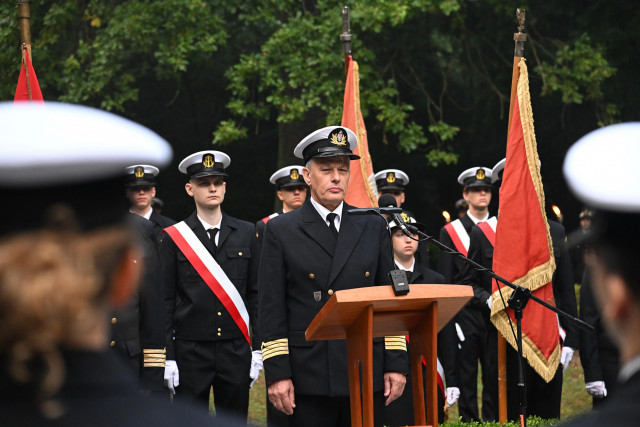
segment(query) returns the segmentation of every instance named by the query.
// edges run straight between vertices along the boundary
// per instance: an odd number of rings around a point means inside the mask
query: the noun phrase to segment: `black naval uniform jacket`
[[[438,259],[438,266],[437,271],[445,277],[445,283],[452,284],[458,284],[462,283],[463,273],[464,275],[465,262],[457,256],[443,252],[441,252]],[[447,231],[442,227],[440,232],[439,241],[450,248],[457,250]],[[460,220],[464,228],[470,236],[471,231],[475,224],[468,214],[467,212]]]
[[[286,378],[292,378],[296,393],[306,395],[349,396],[346,344],[344,340],[306,341],[305,331],[315,316],[335,291],[388,284],[388,274],[393,267],[390,239],[385,223],[379,217],[349,216],[345,211],[351,207],[344,203],[337,242],[324,220],[308,199],[301,208],[277,217],[267,223],[264,236],[260,269],[260,324],[263,341],[263,358],[267,384]],[[406,350],[384,350],[384,338],[375,338],[373,354],[374,364],[374,391],[383,390],[383,372],[408,372],[408,358]]]
[[[165,335],[164,290],[161,272],[158,243],[154,229],[150,222],[137,214],[129,213],[129,221],[143,249],[143,275],[137,292],[126,306],[112,314],[111,321],[111,335],[110,346],[119,353],[129,360],[139,378],[140,389],[145,390],[159,391],[163,390]]]
[[[172,338],[196,341],[216,341],[243,337],[242,332],[224,306],[177,247],[168,234],[160,246],[165,278],[165,307],[167,319],[167,360],[175,360],[175,351]],[[257,276],[260,256],[253,224],[231,217],[223,212],[217,253],[214,258],[240,293],[249,314],[252,333],[252,346],[254,350],[259,348],[260,342],[258,338],[258,293]],[[213,246],[195,211],[185,222],[209,251],[214,252]]]
[[[65,426],[97,426],[150,427],[183,425],[196,426],[208,426],[217,425],[234,426],[247,425],[231,420],[228,424],[213,418],[201,409],[186,401],[168,402],[167,397],[158,395],[144,396],[139,393],[127,367],[109,350],[98,352],[62,349],[61,354],[64,365],[64,380],[60,388],[55,394],[53,402],[58,403],[62,413],[57,416],[46,416],[42,411],[42,406],[37,402],[42,393],[35,384],[21,382],[9,377],[4,370],[0,371],[0,410],[3,426]],[[0,355],[0,365],[6,366],[5,362]]]
[[[162,231],[166,228],[176,223],[174,220],[162,215],[157,213],[153,208],[151,215],[149,219],[154,227],[157,239],[159,243],[162,242],[165,233]]]

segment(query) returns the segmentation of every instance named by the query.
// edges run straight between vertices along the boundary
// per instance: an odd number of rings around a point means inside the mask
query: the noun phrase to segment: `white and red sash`
[[[164,229],[210,289],[221,302],[246,338],[247,342],[251,345],[249,330],[249,315],[243,300],[237,289],[210,253],[186,223],[183,221]]]
[[[487,238],[491,245],[495,247],[496,230],[497,224],[497,217],[492,217],[484,222],[479,223],[478,226]]]
[[[470,238],[460,219],[457,219],[445,225],[444,227],[451,239],[457,251],[461,253],[466,257],[468,253],[468,250],[470,242]]]
[[[261,221],[266,224],[270,219],[274,219],[273,218],[278,216],[280,214],[276,212],[262,219]]]

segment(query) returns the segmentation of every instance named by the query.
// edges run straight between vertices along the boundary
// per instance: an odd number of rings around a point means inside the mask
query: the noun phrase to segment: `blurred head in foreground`
[[[640,368],[640,280],[637,273],[637,261],[640,257],[640,229],[638,225],[640,218],[640,187],[635,184],[635,173],[640,152],[640,123],[624,123],[604,127],[586,135],[570,148],[564,163],[564,174],[569,186],[578,199],[594,209],[588,213],[592,220],[587,242],[591,248],[585,258],[593,280],[593,289],[606,327],[620,349],[622,368],[621,377],[623,381]],[[605,174],[593,174],[594,167],[608,172]],[[631,371],[625,374],[625,365],[630,366]]]
[[[86,107],[52,103],[44,105],[0,103],[0,199],[5,207],[0,228],[0,379],[15,384],[37,402],[39,409],[50,418],[55,418],[63,409],[53,398],[65,380],[65,350],[99,351],[106,347],[108,328],[106,317],[112,308],[125,303],[136,287],[140,265],[131,261],[138,250],[124,223],[127,206],[122,194],[125,166],[148,162],[162,167],[171,160],[171,149],[166,141],[146,128],[115,115]]]

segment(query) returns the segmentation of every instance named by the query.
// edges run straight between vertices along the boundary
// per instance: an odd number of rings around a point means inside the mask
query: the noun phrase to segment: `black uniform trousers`
[[[403,394],[397,399],[383,408],[384,418],[384,424],[390,426],[397,426],[414,425],[414,413],[412,387],[412,378],[410,370],[406,377],[406,384]],[[407,272],[410,284],[440,284],[444,283],[444,276],[420,264],[416,261],[413,272]],[[450,328],[445,327],[438,335],[438,358],[442,361],[456,354],[455,341],[450,339],[445,339],[445,335],[456,333]],[[444,407],[445,401],[438,388],[437,396],[438,402],[438,420],[440,424],[444,421]],[[445,376],[446,386],[449,387],[457,386],[455,378],[448,378],[450,374],[445,371]],[[426,367],[422,364],[424,385],[426,390]],[[426,406],[426,392],[425,394],[425,408]]]
[[[245,417],[248,412],[250,378],[249,373],[251,361],[251,349],[244,338],[238,338],[229,340],[211,341],[193,341],[176,339],[174,344],[177,362],[180,372],[180,386],[175,397],[179,400],[183,396],[193,396],[206,404],[205,408],[208,408],[211,387],[213,387],[213,396],[217,413],[238,417],[243,413]]]

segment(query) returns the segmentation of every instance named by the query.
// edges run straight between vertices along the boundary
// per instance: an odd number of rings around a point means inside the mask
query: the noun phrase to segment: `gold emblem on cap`
[[[394,183],[396,179],[395,174],[392,172],[388,172],[390,173],[387,173],[386,181],[389,183]]]
[[[339,130],[339,131],[331,135],[330,142],[331,143],[335,145],[342,146],[346,145],[346,136],[342,130]]]
[[[213,155],[209,154],[205,154],[203,157],[203,165],[207,168],[211,168],[213,167],[215,163]]]
[[[410,223],[410,217],[404,212],[403,211],[400,215],[402,219],[405,223]]]
[[[486,179],[485,178],[486,176],[484,170],[482,169],[478,169],[476,173],[476,178],[480,180]]]
[[[139,166],[135,168],[135,170],[134,174],[136,178],[142,178],[144,175],[144,168],[140,166]]]
[[[297,169],[292,169],[290,173],[290,177],[292,180],[296,180],[299,179],[299,174]]]

